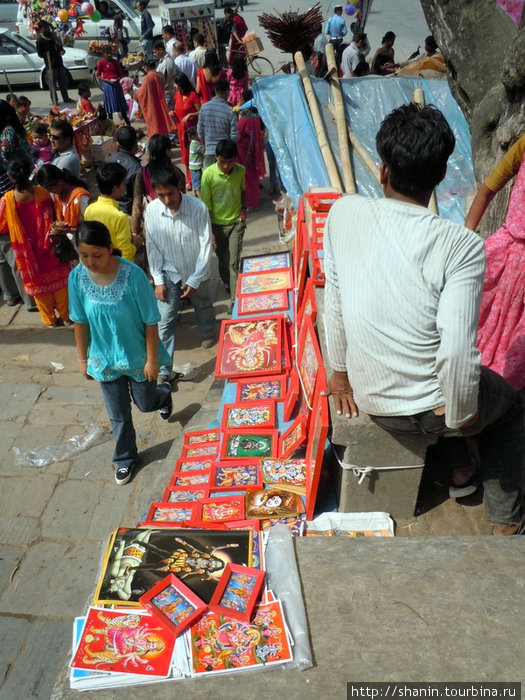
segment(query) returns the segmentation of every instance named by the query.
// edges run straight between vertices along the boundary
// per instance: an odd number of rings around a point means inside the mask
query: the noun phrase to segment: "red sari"
[[[189,169],[189,154],[186,136],[187,129],[197,124],[198,117],[195,115],[183,122],[183,119],[188,115],[199,111],[200,105],[200,99],[196,92],[192,91],[189,95],[184,95],[178,89],[175,96],[174,113],[177,119],[177,129],[181,152],[181,158],[186,170],[186,184],[191,187],[191,177]]]
[[[67,280],[71,266],[59,262],[54,253],[54,247],[46,234],[54,220],[54,204],[48,192],[40,186],[34,186],[34,199],[16,203],[13,191],[8,192],[0,201],[0,231],[9,233],[17,267],[26,292],[30,295],[36,297],[48,294],[67,287]]]
[[[168,135],[177,129],[169,113],[164,94],[164,84],[162,78],[154,71],[150,71],[145,76],[140,87],[137,91],[137,99],[143,115],[147,130],[147,139],[156,134]]]
[[[220,80],[227,80],[227,74],[224,69],[209,82],[208,82],[203,68],[200,68],[197,74],[197,79],[195,84],[199,86],[200,94],[200,101],[201,105],[211,100],[215,94],[215,84]]]
[[[249,115],[241,117],[238,122],[237,161],[246,168],[245,178],[246,190],[246,206],[251,209],[259,208],[260,200],[259,179],[265,175],[265,171],[264,150],[261,127],[261,121],[259,117],[255,115]]]

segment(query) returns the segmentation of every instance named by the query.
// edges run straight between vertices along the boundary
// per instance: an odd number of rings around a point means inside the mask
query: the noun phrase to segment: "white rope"
[[[333,448],[334,454],[341,468],[348,470],[352,470],[353,474],[357,477],[358,481],[357,480],[358,486],[362,484],[366,476],[375,471],[409,469],[424,468],[424,463],[413,465],[400,465],[378,466],[360,466],[346,463],[337,455],[337,451]]]

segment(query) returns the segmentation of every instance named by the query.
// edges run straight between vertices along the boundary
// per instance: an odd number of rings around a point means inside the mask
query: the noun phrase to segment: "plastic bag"
[[[15,458],[15,463],[19,466],[37,467],[38,468],[46,466],[54,462],[59,462],[67,460],[85,450],[93,446],[104,442],[110,439],[111,434],[107,429],[102,426],[93,424],[86,424],[87,433],[83,434],[77,434],[62,443],[35,448],[27,451],[22,451],[15,446],[14,448]]]

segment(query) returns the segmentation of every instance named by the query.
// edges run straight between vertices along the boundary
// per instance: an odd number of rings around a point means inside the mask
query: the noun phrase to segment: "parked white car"
[[[28,39],[8,29],[0,28],[0,88],[7,89],[6,73],[11,86],[26,84],[38,84],[41,88],[46,87],[44,77],[45,64],[43,59],[38,56],[35,43]],[[66,48],[63,58],[64,65],[67,71],[70,84],[77,81],[90,82],[93,76],[93,66],[86,51],[75,48]]]
[[[83,22],[83,29],[87,32],[75,40],[75,48],[88,49],[89,42],[93,40],[104,41],[108,39],[113,26],[113,16],[118,11],[122,11],[124,15],[124,25],[128,31],[131,42],[130,51],[134,50],[141,35],[141,22],[140,13],[135,9],[133,0],[108,0],[110,18],[102,18],[98,23],[86,18]],[[28,27],[26,5],[20,3],[18,11],[17,24],[19,33],[23,36],[30,37],[30,31]],[[160,16],[151,15],[155,24],[154,35],[161,35],[162,21]],[[92,0],[93,7],[99,8],[99,0]]]

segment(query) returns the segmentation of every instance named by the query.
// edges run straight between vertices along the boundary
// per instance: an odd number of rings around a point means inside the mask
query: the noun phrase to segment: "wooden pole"
[[[343,96],[336,66],[335,54],[333,44],[328,42],[325,49],[329,74],[328,82],[330,83],[335,107],[335,117],[337,129],[342,171],[343,179],[346,192],[350,194],[356,194],[356,185],[351,163]]]
[[[9,93],[12,93],[12,89],[7,73],[5,69],[3,69],[3,71]]]
[[[425,102],[424,93],[423,89],[419,88],[414,90],[413,97],[413,102],[421,107],[425,107]],[[438,213],[436,196],[433,190],[428,206],[428,208],[435,213]]]
[[[53,72],[51,64],[50,52],[46,52],[46,59],[48,71],[48,78],[51,91],[53,105],[54,109],[57,109],[57,100],[56,89]]]
[[[380,171],[376,164],[354,132],[348,126],[348,137],[354,151],[361,160],[363,164],[377,181],[380,183]],[[336,116],[335,105],[331,103],[326,106],[331,115],[335,121]]]
[[[295,53],[294,59],[300,76],[302,80],[306,96],[313,120],[319,147],[327,170],[331,185],[338,191],[342,192],[343,188],[339,174],[330,146],[322,120],[316,96],[311,83],[301,51]]]

